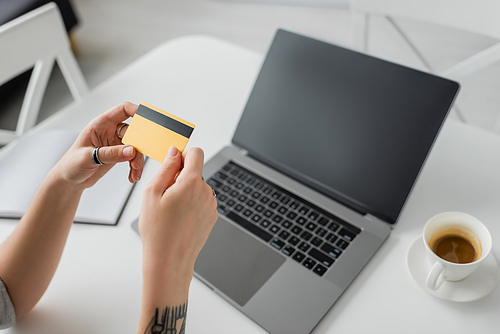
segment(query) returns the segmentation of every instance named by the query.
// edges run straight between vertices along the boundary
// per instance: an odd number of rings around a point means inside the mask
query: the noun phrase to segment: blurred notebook
[[[79,134],[75,131],[63,129],[56,129],[25,135],[1,150],[0,169],[0,218],[19,218],[25,213],[41,183],[47,174],[72,145]],[[92,187],[85,190],[80,201],[75,218],[75,222],[111,225],[116,225],[133,188],[133,184],[129,183],[128,178],[129,168],[128,163],[118,163],[111,170]]]

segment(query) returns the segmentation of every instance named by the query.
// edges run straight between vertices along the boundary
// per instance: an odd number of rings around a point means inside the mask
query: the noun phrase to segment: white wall
[[[348,7],[349,0],[221,0],[227,2],[243,2],[250,3],[252,2],[262,4],[285,5],[319,6],[336,7]]]

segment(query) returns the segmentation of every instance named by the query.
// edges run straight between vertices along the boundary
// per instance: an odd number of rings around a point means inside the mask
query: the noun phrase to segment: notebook
[[[195,275],[218,294],[272,334],[310,333],[386,239],[397,220],[421,169],[442,126],[459,89],[458,83],[284,30],[278,30],[265,58],[230,145],[224,148],[204,165],[204,178],[217,192],[219,218],[195,264]]]

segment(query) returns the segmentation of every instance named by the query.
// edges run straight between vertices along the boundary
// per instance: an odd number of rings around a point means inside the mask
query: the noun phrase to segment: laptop
[[[231,142],[204,165],[204,178],[217,192],[219,218],[195,264],[195,275],[218,294],[272,334],[310,333],[390,234],[459,90],[459,85],[455,82],[287,31],[278,30],[270,47]]]

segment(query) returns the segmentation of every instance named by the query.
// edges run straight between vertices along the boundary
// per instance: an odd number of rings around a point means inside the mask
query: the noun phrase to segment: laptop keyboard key
[[[213,178],[211,178],[207,181],[207,185],[208,184],[213,188],[218,188],[222,186],[222,183],[219,181]]]
[[[299,213],[303,215],[308,214],[306,213],[310,210],[308,208],[303,206],[299,211]]]
[[[222,180],[226,180],[228,176],[227,175],[227,174],[220,172],[218,172],[214,175],[218,178]]]
[[[341,236],[348,241],[352,241],[355,238],[356,234],[347,230],[348,229],[342,228],[339,233],[340,237]]]
[[[283,219],[281,216],[277,215],[276,214],[273,218],[273,222],[274,221],[278,223],[282,221]]]
[[[280,228],[276,225],[273,225],[269,230],[273,233],[275,234],[279,232]]]
[[[295,236],[292,236],[288,241],[291,245],[296,246],[300,241],[300,239]]]
[[[341,254],[343,252],[339,249],[330,245],[325,243],[321,248],[321,249],[334,258],[338,258]]]
[[[314,248],[312,248],[309,252],[308,254],[319,262],[328,267],[329,267],[333,264],[335,260],[332,258],[326,255],[318,250]]]
[[[302,242],[299,246],[298,248],[302,251],[306,252],[310,247],[310,245],[306,244],[308,243]]]
[[[349,244],[348,242],[342,239],[341,239],[337,242],[337,246],[342,249],[345,250]]]
[[[308,219],[315,220],[319,217],[319,214],[315,212],[311,212],[308,217],[310,218]]]
[[[257,223],[258,222],[260,221],[261,217],[261,216],[256,214],[256,216],[255,214],[252,218],[253,221]]]
[[[291,229],[292,233],[293,233],[297,235],[298,235],[304,230],[298,226],[295,226]]]
[[[323,267],[323,266],[319,264],[313,269],[313,273],[314,272],[320,276],[323,276],[326,271],[327,271],[327,268]]]
[[[338,226],[338,224],[334,222],[328,226],[329,229],[335,232],[336,231],[337,231],[340,226],[339,224]]]
[[[306,256],[302,253],[298,251],[293,255],[293,259],[299,262],[299,263],[302,262],[302,261],[305,257]]]
[[[287,220],[283,222],[282,225],[284,228],[289,229],[293,224],[289,221]]]
[[[290,236],[290,232],[283,230],[279,235],[280,238],[284,240],[285,240]]]
[[[332,233],[330,233],[326,238],[326,240],[332,244],[338,239],[338,237]]]
[[[312,258],[307,258],[303,263],[303,264],[306,268],[311,269],[315,266],[317,262],[311,259]]]
[[[315,233],[319,236],[322,237],[324,237],[326,235],[327,231],[324,229],[320,227],[320,228],[317,229]]]
[[[284,215],[288,210],[286,207],[283,206],[279,208],[278,211],[280,213]]]
[[[324,217],[323,217],[319,219],[318,223],[322,225],[322,226],[326,226],[330,221],[330,220]]]
[[[323,240],[317,237],[314,237],[311,242],[311,244],[312,244],[317,247],[319,247],[321,245],[322,241]]]
[[[224,213],[228,210],[227,209],[224,205],[218,205],[217,210],[220,212],[218,213],[224,214],[226,214]]]
[[[289,245],[285,246],[287,247],[284,247],[282,251],[285,255],[290,256],[294,253],[295,249],[295,248]]]
[[[271,247],[272,246],[278,250],[281,250],[285,244],[285,243],[277,238],[274,238],[271,243]]]
[[[316,229],[317,225],[311,222],[307,224],[306,227],[308,230],[313,231]]]
[[[299,217],[296,221],[298,224],[303,225],[308,221],[304,218],[302,217]]]
[[[307,241],[312,237],[312,234],[306,231],[301,234],[301,238]]]

